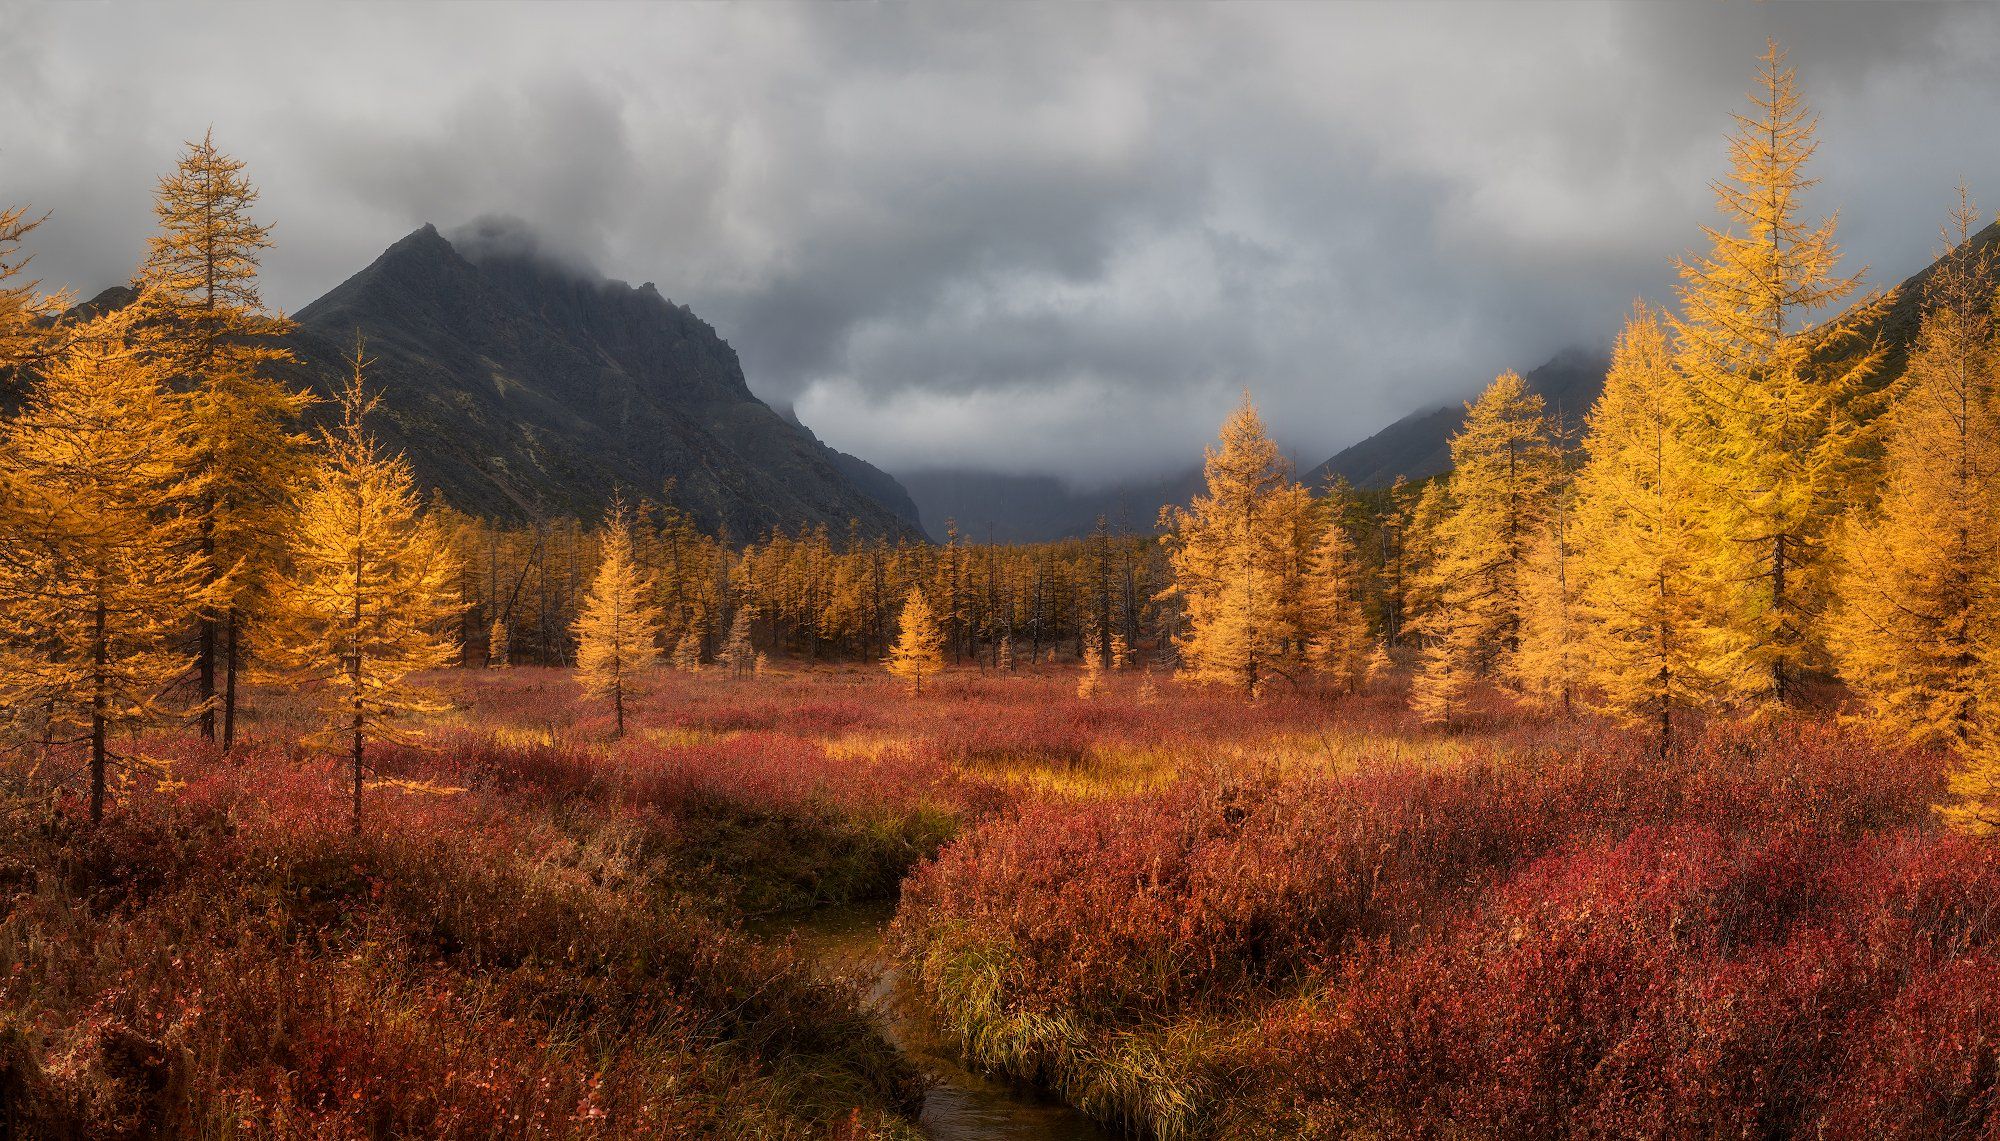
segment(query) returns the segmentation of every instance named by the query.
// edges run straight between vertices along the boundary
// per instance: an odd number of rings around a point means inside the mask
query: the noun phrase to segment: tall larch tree
[[[624,737],[627,701],[642,691],[646,675],[659,660],[664,617],[649,601],[651,586],[634,558],[630,518],[622,502],[616,502],[600,537],[600,563],[573,630],[577,641],[577,675],[587,697],[612,702],[616,737]]]
[[[21,385],[26,370],[44,362],[57,339],[51,320],[63,312],[70,300],[68,292],[42,293],[39,281],[25,277],[32,256],[23,245],[27,236],[42,223],[43,217],[30,216],[25,207],[0,208],[0,393]]]
[[[180,492],[189,446],[158,368],[132,344],[130,315],[112,313],[70,333],[66,350],[43,371],[27,406],[0,431],[0,635],[0,708],[38,720],[43,744],[88,742],[90,819],[103,816],[112,735],[187,715],[186,704],[169,701],[168,690],[186,671],[189,657],[174,642],[197,611],[226,591],[193,541],[198,526]]]
[[[891,648],[886,665],[889,672],[906,683],[913,694],[920,693],[925,682],[943,671],[945,633],[940,619],[921,587],[912,587],[900,612],[898,634]]]
[[[1823,612],[1827,599],[1827,536],[1844,509],[1856,451],[1859,401],[1880,360],[1880,353],[1847,351],[1877,303],[1863,304],[1839,320],[1814,328],[1814,316],[1854,294],[1860,277],[1837,275],[1836,217],[1810,224],[1800,218],[1801,198],[1815,183],[1804,171],[1814,152],[1817,121],[1803,105],[1784,53],[1773,42],[1762,57],[1750,115],[1739,114],[1729,144],[1731,175],[1713,185],[1725,226],[1704,228],[1710,252],[1681,261],[1681,314],[1673,321],[1680,367],[1690,380],[1699,456],[1710,493],[1703,513],[1713,532],[1702,546],[1716,595],[1709,603],[1709,652],[1738,696],[1756,706],[1789,700],[1798,678],[1823,660]]]
[[[1412,704],[1427,722],[1451,722],[1476,679],[1498,677],[1520,646],[1524,586],[1532,547],[1544,530],[1562,470],[1544,414],[1544,402],[1512,371],[1501,374],[1469,408],[1465,425],[1451,441],[1453,466],[1448,485],[1449,503],[1425,540],[1428,551],[1421,589],[1424,609],[1413,625],[1424,646],[1420,671],[1412,690]]]
[[[198,620],[196,690],[206,705],[200,725],[205,736],[232,744],[243,629],[254,600],[278,560],[287,493],[302,470],[305,438],[295,432],[295,421],[309,399],[272,377],[272,369],[290,356],[277,339],[292,328],[289,321],[265,311],[257,281],[261,253],[271,245],[270,228],[251,217],[259,193],[243,173],[245,164],[219,151],[210,136],[189,144],[173,171],[159,181],[153,204],[159,228],[137,277],[145,338],[182,394],[194,448],[189,475],[198,507],[199,541],[219,581],[233,584]]]
[[[1867,702],[1872,723],[1916,744],[1964,747],[1973,741],[1977,726],[2000,712],[2000,544],[2000,381],[1993,344],[1994,266],[1990,251],[1975,249],[1970,239],[1977,217],[1963,189],[1943,255],[1926,291],[1924,317],[1899,398],[1887,418],[1880,495],[1873,509],[1854,513],[1835,547],[1841,566],[1831,637],[1841,674]]]
[[[1400,537],[1397,572],[1402,580],[1389,588],[1397,593],[1402,612],[1402,632],[1406,639],[1418,632],[1413,628],[1419,617],[1435,606],[1434,588],[1438,585],[1435,571],[1442,558],[1441,534],[1451,507],[1449,477],[1426,480],[1419,489],[1408,492],[1409,504],[1400,521]]]
[[[1691,448],[1688,388],[1674,365],[1672,346],[1660,314],[1642,305],[1636,306],[1619,336],[1603,392],[1588,418],[1584,462],[1575,479],[1575,570],[1579,584],[1586,679],[1602,709],[1618,719],[1655,728],[1663,751],[1671,746],[1679,718],[1710,702],[1715,692],[1705,646],[1705,599],[1711,593],[1700,579],[1705,479]]]
[[[364,424],[376,401],[363,390],[367,362],[357,340],[350,378],[340,395],[341,421],[321,431],[318,452],[306,475],[288,537],[286,566],[272,577],[269,614],[256,630],[259,654],[274,678],[317,689],[321,695],[322,739],[344,745],[351,767],[353,828],[360,831],[367,742],[400,739],[403,718],[442,711],[445,705],[410,679],[413,674],[450,665],[459,652],[455,640],[461,572],[444,526],[426,515],[409,466],[401,456],[383,452]]]
[[[1328,523],[1314,551],[1304,591],[1303,611],[1307,626],[1307,647],[1310,664],[1339,688],[1351,692],[1358,690],[1365,679],[1374,646],[1366,606],[1364,569],[1346,528],[1337,520]]]
[[[0,399],[18,399],[28,393],[36,371],[46,364],[56,340],[53,321],[69,303],[67,294],[51,296],[40,293],[39,282],[24,276],[33,256],[25,248],[25,238],[43,221],[22,207],[0,209]],[[4,722],[10,738],[19,737],[21,728],[40,725],[50,732],[38,733],[46,742],[55,728],[49,721],[46,703],[16,702],[0,708],[0,722]],[[18,620],[11,636],[19,636],[32,627],[33,608],[11,616]],[[0,527],[7,526],[16,496],[0,496]],[[23,562],[35,556],[27,546],[12,549],[12,558]],[[28,580],[16,580],[12,588],[20,592]]]
[[[1254,697],[1267,675],[1282,671],[1296,637],[1296,594],[1288,594],[1298,563],[1299,516],[1309,510],[1309,495],[1291,479],[1292,469],[1269,436],[1248,394],[1222,428],[1219,445],[1206,450],[1206,490],[1186,509],[1169,510],[1167,542],[1172,582],[1166,593],[1181,602],[1184,623],[1175,641],[1187,679],[1235,685]]]
[[[1570,713],[1583,681],[1582,630],[1571,488],[1563,487],[1554,496],[1548,520],[1530,544],[1523,572],[1519,643],[1514,654],[1504,664],[1508,682],[1517,695],[1534,707]]]

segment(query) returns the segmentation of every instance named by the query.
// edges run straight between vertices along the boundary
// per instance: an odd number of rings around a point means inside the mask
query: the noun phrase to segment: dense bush
[[[1924,830],[1940,788],[1936,758],[1884,752],[1828,727],[1721,728],[1671,759],[1608,729],[1516,730],[1489,757],[1370,765],[1349,775],[1260,777],[1233,768],[1113,803],[1029,805],[952,846],[907,886],[897,936],[921,986],[975,1059],[1057,1089],[1086,1109],[1167,1136],[1320,1130],[1332,1135],[1783,1134],[1836,1117],[1816,1101],[1841,1074],[1884,1069],[1834,1052],[1841,1035],[1942,962],[1955,970],[1985,942],[1986,919],[1973,904],[2000,883],[1984,850]],[[1839,1121],[1927,1120],[1948,1110],[1877,1102],[1841,1108]],[[1967,1087],[1965,1045],[1926,1066]]]
[[[0,804],[0,1128],[28,1137],[889,1137],[907,1130],[913,1077],[868,1022],[854,989],[817,980],[772,915],[902,897],[893,940],[915,986],[968,1056],[1156,1137],[1980,1135],[2000,1077],[2000,855],[1934,827],[1941,759],[1880,748],[1828,722],[1716,727],[1668,758],[1619,730],[1487,711],[1449,737],[1419,731],[1394,702],[1276,689],[1262,701],[1114,675],[1095,701],[1061,677],[956,675],[910,699],[873,671],[825,670],[757,680],[663,676],[620,742],[560,673],[516,669],[449,677],[464,712],[415,746],[380,748],[362,837],[348,835],[338,767],[316,759],[277,716],[227,763],[189,741],[146,741],[168,779],[132,774],[103,828],[84,828],[62,791]]]
[[[750,940],[707,902],[687,897],[679,870],[651,856],[645,827],[609,814],[586,820],[480,794],[371,791],[370,826],[360,838],[347,835],[333,773],[260,755],[217,764],[184,749],[182,790],[130,795],[102,827],[81,826],[70,813],[17,804],[0,831],[0,881],[8,885],[0,930],[0,1080],[17,1135],[40,1137],[541,1137],[901,1135],[897,1110],[910,1104],[913,1078],[864,1018],[852,993],[815,980],[796,959]]]

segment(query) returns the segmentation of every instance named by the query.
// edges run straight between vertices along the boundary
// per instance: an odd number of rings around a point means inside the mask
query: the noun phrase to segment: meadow
[[[2000,1041],[2000,855],[1935,823],[1945,759],[1870,743],[1826,711],[1757,726],[1717,725],[1665,758],[1649,740],[1587,719],[1526,716],[1496,701],[1450,735],[1418,726],[1394,686],[1355,697],[1273,686],[1263,698],[1115,672],[1095,699],[1077,697],[1074,671],[950,672],[914,697],[873,668],[817,666],[746,677],[661,672],[619,741],[567,672],[534,668],[439,672],[428,679],[453,706],[408,743],[378,749],[360,836],[350,834],[340,768],[304,747],[284,694],[259,694],[242,743],[226,759],[195,738],[145,738],[101,827],[87,827],[61,766],[11,771],[0,866],[8,897],[0,934],[0,1076],[10,1137],[914,1137],[930,1073],[892,1045],[868,996],[874,978],[825,968],[796,933],[832,917],[894,908],[889,963],[967,1065],[1048,1092],[1121,1131],[1150,1137],[1979,1135],[1988,1129]]]

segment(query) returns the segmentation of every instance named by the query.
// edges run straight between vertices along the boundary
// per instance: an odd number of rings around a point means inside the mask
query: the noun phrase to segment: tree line
[[[22,396],[0,431],[0,686],[9,745],[44,758],[87,743],[94,813],[110,766],[146,764],[114,744],[145,726],[186,719],[227,750],[236,736],[242,677],[311,685],[361,787],[367,743],[431,704],[407,679],[435,665],[573,664],[623,728],[626,703],[655,665],[749,673],[770,656],[884,662],[915,686],[953,661],[1001,671],[1073,659],[1088,697],[1104,671],[1139,665],[1256,694],[1275,682],[1357,690],[1401,659],[1411,667],[1410,703],[1427,722],[1455,723],[1479,687],[1549,710],[1593,709],[1649,729],[1668,750],[1691,716],[1782,711],[1823,679],[1844,681],[1887,733],[1972,757],[1959,789],[1982,804],[2000,736],[2000,470],[1991,256],[1972,239],[1978,216],[1961,188],[1905,367],[1893,376],[1876,333],[1889,301],[1840,272],[1835,222],[1800,216],[1816,127],[1775,44],[1733,134],[1707,251],[1682,259],[1676,306],[1636,305],[1619,336],[1602,396],[1573,442],[1518,375],[1503,373],[1469,409],[1446,476],[1373,493],[1301,487],[1246,397],[1206,456],[1204,494],[1163,512],[1155,535],[1112,533],[1044,544],[908,543],[816,528],[739,545],[697,529],[666,488],[593,524],[571,518],[501,525],[423,501],[406,465],[369,437],[366,346],[357,342],[336,417],[312,436],[298,427],[311,398],[273,379],[287,322],[262,307],[255,274],[270,231],[250,218],[256,190],[208,138],[191,145],[156,193],[158,223],[130,305],[89,313],[26,280],[23,242],[37,221],[20,209],[0,214],[0,372]]]
[[[1724,225],[1707,229],[1708,251],[1681,260],[1677,306],[1634,305],[1579,445],[1571,445],[1518,374],[1504,373],[1474,402],[1451,445],[1452,471],[1419,487],[1400,485],[1360,518],[1338,521],[1340,495],[1317,511],[1270,444],[1247,399],[1208,458],[1209,497],[1169,516],[1165,539],[1189,623],[1178,643],[1191,676],[1230,679],[1252,693],[1270,675],[1309,661],[1312,647],[1352,663],[1362,656],[1329,613],[1369,611],[1368,637],[1414,658],[1410,702],[1426,721],[1447,725],[1461,718],[1474,687],[1497,689],[1540,709],[1589,708],[1651,730],[1667,750],[1692,716],[1768,715],[1800,705],[1814,682],[1840,681],[1860,700],[1871,726],[1898,740],[1960,753],[1958,822],[1991,828],[2000,736],[2000,368],[1994,344],[1995,269],[1991,245],[1974,240],[1980,217],[1962,186],[1943,232],[1941,256],[1922,287],[1920,330],[1899,374],[1878,331],[1892,295],[1857,296],[1860,276],[1839,274],[1834,221],[1800,218],[1816,126],[1776,45],[1762,58],[1751,106],[1730,138],[1731,171],[1714,186]],[[1363,560],[1362,604],[1346,583],[1357,551]]]
[[[436,707],[408,678],[456,656],[450,625],[460,609],[458,557],[400,457],[382,453],[366,430],[365,351],[358,341],[335,420],[310,436],[298,424],[312,398],[273,378],[289,323],[264,309],[257,287],[258,262],[271,230],[250,215],[258,196],[241,166],[204,137],[159,182],[153,205],[158,222],[128,305],[70,311],[67,293],[44,293],[27,277],[23,241],[41,221],[16,208],[0,216],[0,369],[19,401],[0,427],[0,708],[6,746],[44,766],[83,756],[91,819],[102,817],[110,777],[154,767],[138,734],[160,724],[191,723],[226,750],[235,742],[245,676],[310,689],[319,701],[321,739],[351,758],[358,828],[366,742],[395,734],[402,716]]]
[[[760,650],[802,660],[869,661],[882,659],[897,634],[899,612],[913,589],[922,588],[935,605],[946,660],[996,669],[1080,658],[1093,643],[1108,666],[1113,643],[1157,651],[1163,607],[1155,600],[1168,572],[1163,553],[1150,534],[1118,533],[1102,519],[1085,538],[1025,545],[968,542],[950,523],[940,544],[863,536],[856,525],[838,538],[824,525],[739,545],[703,532],[672,503],[672,487],[621,512],[634,564],[643,574],[642,597],[659,615],[663,647],[684,666],[714,665],[739,617]],[[572,664],[581,647],[573,629],[607,535],[572,518],[499,525],[439,507],[467,573],[460,592],[469,603],[461,629],[464,665]]]

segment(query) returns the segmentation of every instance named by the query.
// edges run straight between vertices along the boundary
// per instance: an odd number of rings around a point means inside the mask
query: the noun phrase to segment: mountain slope
[[[1305,475],[1304,482],[1317,489],[1329,478],[1339,476],[1360,489],[1378,489],[1390,486],[1398,477],[1417,480],[1440,474],[1450,468],[1449,440],[1462,427],[1466,412],[1463,403],[1417,411],[1332,457]],[[1541,366],[1523,374],[1531,390],[1543,396],[1551,415],[1557,415],[1572,430],[1581,424],[1601,390],[1609,359],[1599,352],[1574,348],[1565,350]]]
[[[1360,488],[1388,487],[1398,476],[1419,480],[1449,470],[1448,440],[1464,422],[1464,408],[1459,404],[1414,412],[1372,436],[1340,452],[1310,473],[1307,482],[1314,487],[1329,475],[1339,475]],[[1571,431],[1579,429],[1601,390],[1608,361],[1604,356],[1572,348],[1524,376],[1534,390],[1543,394],[1553,412],[1560,412]],[[1921,321],[1924,288],[1938,267],[1936,260],[1898,285],[1890,304],[1878,318],[1859,327],[1865,341],[1879,337],[1886,356],[1876,375],[1878,387],[1901,375],[1909,348],[1914,344]],[[1976,249],[2000,248],[2000,221],[1987,226],[1970,240]]]
[[[657,495],[672,480],[674,501],[707,528],[725,528],[739,540],[773,529],[823,524],[840,534],[856,519],[865,533],[918,537],[913,508],[886,474],[824,445],[750,394],[734,350],[691,311],[662,297],[650,283],[634,288],[526,258],[484,257],[473,263],[429,225],[400,240],[371,265],[299,312],[292,347],[301,362],[294,379],[325,393],[338,378],[359,334],[365,337],[370,379],[383,400],[376,431],[407,455],[420,479],[464,511],[517,520],[546,512],[596,517],[615,490],[633,497]],[[906,506],[903,517],[885,499]]]
[[[1184,504],[1203,487],[1201,467],[1155,479],[1129,482],[1089,491],[1074,490],[1057,477],[1041,475],[1012,475],[961,469],[927,469],[901,472],[900,479],[916,503],[927,531],[934,536],[944,536],[947,521],[954,521],[960,534],[979,541],[1036,542],[1078,537],[1089,533],[1100,514],[1116,529],[1144,532],[1153,528],[1161,506],[1169,503]]]

